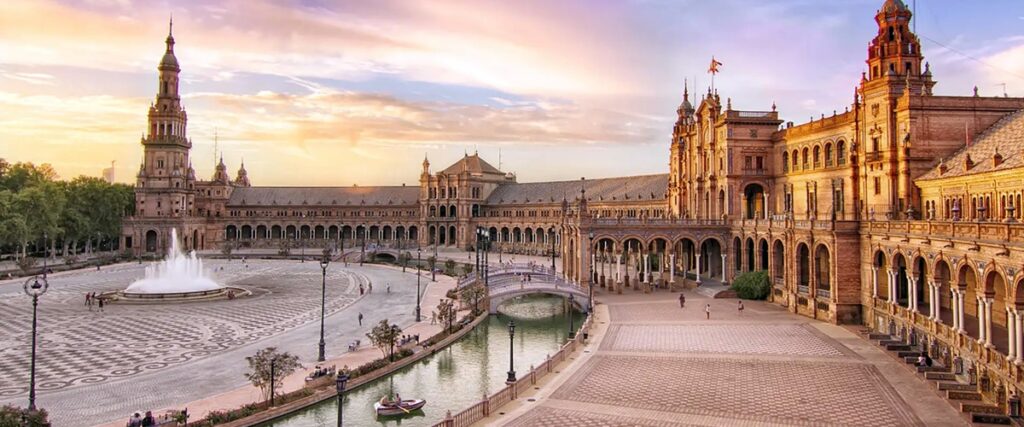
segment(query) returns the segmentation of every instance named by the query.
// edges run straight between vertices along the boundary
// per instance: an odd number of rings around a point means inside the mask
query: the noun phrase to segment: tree
[[[235,243],[227,239],[221,246],[221,250],[222,254],[227,255],[229,261],[231,260],[231,256],[234,249]]]
[[[447,325],[448,333],[451,333],[452,326],[456,313],[452,300],[442,299],[437,306],[437,314],[439,322],[443,325]]]
[[[260,389],[265,400],[269,400],[272,393],[277,393],[281,386],[282,379],[303,366],[298,361],[298,357],[285,352],[279,353],[276,347],[268,347],[257,351],[256,355],[246,357],[250,370],[245,376],[252,384]],[[273,381],[273,390],[270,386]]]
[[[478,281],[473,284],[462,288],[460,292],[460,299],[465,302],[472,302],[474,313],[479,313],[479,302],[486,293],[484,288]]]
[[[453,259],[448,259],[445,263],[445,273],[450,276],[454,276],[455,274],[456,263]]]
[[[408,252],[402,252],[399,256],[399,262],[402,266],[402,272],[404,273],[406,270],[407,265],[411,258],[411,254]]]
[[[395,343],[397,342],[402,331],[397,325],[389,325],[388,320],[383,319],[366,334],[371,343],[381,351],[383,355],[393,361]]]
[[[463,269],[464,275],[468,276],[470,274],[474,271],[474,264],[470,264],[466,263],[468,264],[463,264]]]
[[[435,256],[430,256],[427,260],[429,266],[432,273],[435,270],[437,259]]]
[[[0,410],[0,427],[48,427],[51,425],[48,419],[48,414],[46,410],[42,409],[31,411],[10,405],[4,405]]]

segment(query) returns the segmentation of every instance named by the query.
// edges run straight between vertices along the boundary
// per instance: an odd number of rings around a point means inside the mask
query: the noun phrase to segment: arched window
[[[783,152],[782,160],[783,168],[783,172],[788,172],[789,170],[789,156],[788,152]]]
[[[833,148],[831,143],[826,143],[825,148],[824,159],[826,167],[833,167],[833,155],[832,151]]]
[[[798,153],[795,149],[792,153],[792,157],[791,160],[792,164],[792,168],[791,168],[794,172],[798,170]]]
[[[813,166],[815,169],[820,167],[821,166],[820,157],[820,150],[821,152],[820,146],[815,146],[813,149]]]
[[[843,165],[846,163],[845,142],[843,141],[838,141],[836,147],[836,159],[837,157],[836,164],[839,165]]]
[[[809,150],[808,148],[804,148],[802,152],[802,169],[805,170],[809,169],[810,164],[809,161]]]

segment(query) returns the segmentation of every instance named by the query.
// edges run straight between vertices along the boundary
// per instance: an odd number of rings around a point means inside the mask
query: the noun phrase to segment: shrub
[[[31,411],[10,405],[4,405],[0,410],[0,427],[47,427],[51,425],[48,420],[48,415],[46,410],[42,409],[38,409],[35,411]]]
[[[767,271],[755,271],[741,274],[735,278],[730,289],[736,291],[738,297],[743,299],[760,300],[766,299],[770,292],[770,285]]]

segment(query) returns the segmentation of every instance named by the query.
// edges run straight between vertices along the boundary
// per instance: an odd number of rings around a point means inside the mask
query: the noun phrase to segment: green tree
[[[460,290],[460,297],[463,301],[472,303],[474,309],[474,313],[479,313],[480,309],[479,306],[479,302],[484,296],[486,292],[483,286],[478,282],[476,283],[465,287]]]
[[[0,427],[48,427],[51,425],[48,419],[47,411],[43,409],[39,409],[31,411],[10,405],[5,405],[0,408]]]
[[[474,264],[470,264],[466,263],[468,264],[463,264],[463,271],[464,275],[468,276],[469,274],[473,273],[474,269]]]
[[[402,330],[396,325],[390,325],[387,319],[383,319],[366,334],[371,343],[381,351],[384,356],[388,357],[392,362],[394,359],[394,346],[398,340]]]
[[[258,351],[255,355],[246,357],[250,370],[244,375],[254,386],[259,388],[265,400],[269,400],[271,393],[277,393],[280,388],[284,378],[303,366],[298,361],[298,357],[285,352],[278,352],[277,347],[268,347]],[[271,386],[271,376],[272,372],[274,379],[273,390]]]
[[[747,272],[739,275],[732,282],[731,289],[736,291],[738,297],[744,299],[761,300],[766,299],[770,292],[771,288],[767,271],[762,270],[760,271]]]
[[[32,241],[41,241],[44,234],[51,238],[59,237],[61,230],[59,226],[61,216],[65,203],[64,193],[53,182],[42,182],[19,191],[14,200],[15,209],[21,212],[24,217],[28,235],[22,236],[20,243],[23,257],[26,253],[26,246]]]
[[[455,274],[456,263],[453,259],[448,259],[445,263],[445,274],[449,275],[450,276],[454,276]]]
[[[438,259],[434,256],[430,256],[427,260],[430,271],[433,272],[436,266],[437,260]]]
[[[411,258],[411,254],[408,252],[402,252],[399,256],[399,262],[402,266],[402,272],[404,273],[406,270],[407,265]]]
[[[452,327],[456,313],[452,300],[442,299],[437,306],[437,312],[438,320],[442,325],[446,325],[448,333],[451,333]]]

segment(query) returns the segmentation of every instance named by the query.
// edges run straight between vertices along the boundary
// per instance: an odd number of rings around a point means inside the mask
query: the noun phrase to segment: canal
[[[547,355],[555,353],[567,338],[569,320],[560,297],[536,295],[509,301],[500,307],[501,314],[491,316],[457,342],[431,356],[378,380],[346,393],[344,405],[344,424],[354,426],[429,426],[441,420],[449,409],[453,414],[472,405],[488,395],[504,387],[509,365],[509,338],[507,324],[513,318],[516,325],[514,338],[515,370],[519,377],[529,371],[530,366],[542,363]],[[261,425],[261,427],[304,427],[336,425],[337,399],[330,399],[279,420]],[[426,399],[427,403],[424,409],[404,418],[376,418],[372,403],[396,391],[405,399]],[[574,312],[574,327],[578,329],[583,318],[581,313]]]

